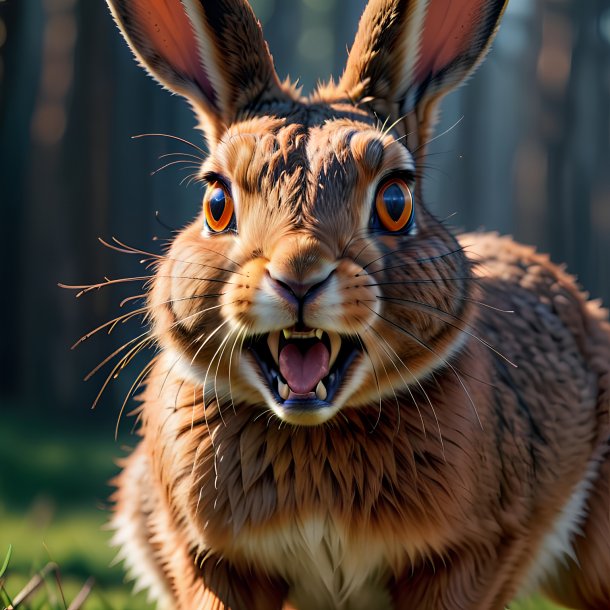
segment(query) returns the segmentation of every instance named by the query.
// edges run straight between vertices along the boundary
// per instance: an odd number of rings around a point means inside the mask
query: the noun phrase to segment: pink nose
[[[278,293],[282,298],[300,308],[310,299],[314,297],[321,290],[328,284],[335,270],[325,271],[326,275],[321,277],[320,275],[314,277],[308,278],[304,281],[298,281],[292,278],[279,275],[276,277],[267,269],[267,273],[270,284],[276,293]]]

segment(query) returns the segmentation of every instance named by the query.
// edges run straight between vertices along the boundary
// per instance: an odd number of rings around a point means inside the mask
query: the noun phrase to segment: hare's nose
[[[267,270],[267,274],[269,282],[274,291],[285,300],[300,308],[309,300],[315,297],[329,282],[334,272],[334,268],[320,270],[322,273],[306,278],[303,282],[278,273],[275,276],[272,271]]]

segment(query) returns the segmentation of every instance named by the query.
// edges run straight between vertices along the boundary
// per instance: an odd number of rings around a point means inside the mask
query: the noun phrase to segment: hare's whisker
[[[122,404],[117,418],[117,422],[115,428],[115,440],[118,440],[119,428],[121,419],[127,404],[129,400],[137,390],[146,377],[150,373],[156,362],[155,358],[146,364],[136,378],[126,395]]]
[[[231,376],[232,366],[233,357],[236,346],[240,339],[246,332],[246,327],[244,327],[239,329],[234,341],[230,352],[228,368],[228,375],[229,391],[231,403],[232,408],[234,413],[236,412],[232,389],[232,380]],[[243,344],[243,338],[242,340],[242,346]]]
[[[345,256],[345,254],[354,243],[364,240],[369,240],[377,234],[384,234],[384,230],[367,227],[355,233],[350,239],[347,244],[343,249],[341,257]],[[356,256],[350,256],[357,264],[359,258],[366,249],[372,245],[379,245],[372,241],[368,241],[362,249],[358,253]]]
[[[186,354],[182,351],[178,351],[177,357],[175,358],[173,362],[168,368],[165,375],[160,387],[157,397],[159,399],[170,375],[173,370]],[[187,344],[187,349],[193,345],[204,336],[202,334],[190,341],[188,345]]]
[[[136,415],[136,416],[133,422],[130,432],[131,435],[134,435],[142,419],[142,411],[141,407],[138,409],[133,411],[128,415]]]
[[[185,166],[177,169],[179,171],[196,170],[192,173],[184,177],[187,178],[193,176],[199,176],[200,168],[199,166],[190,164],[192,165]]]
[[[418,413],[422,427],[422,431],[425,438],[426,434],[425,423],[418,403],[412,391],[409,383],[405,380],[396,363],[394,357],[397,359],[400,364],[404,367],[415,381],[418,381],[409,368],[395,351],[387,340],[371,326],[366,329],[374,333],[382,341],[382,347],[389,357],[392,364],[395,368],[409,394]],[[393,352],[394,356],[393,358],[383,346],[383,344]],[[442,443],[442,435],[441,437],[441,445]],[[439,436],[440,434],[440,428],[439,430]]]
[[[157,223],[170,232],[170,234],[177,234],[180,230],[176,228],[171,226],[162,219],[159,210],[155,210],[155,219]],[[152,239],[155,240],[159,238],[155,237]]]
[[[416,259],[415,262],[420,263],[425,263],[432,262],[454,255],[461,253],[468,253],[468,245],[465,245],[439,255],[436,255],[431,257]]]
[[[367,273],[371,275],[392,269],[399,268],[411,265],[436,261],[451,256],[466,252],[465,247],[462,246],[454,250],[432,257],[420,259],[413,259],[395,266],[390,266]],[[382,259],[392,255],[402,253],[404,252],[404,248],[400,248],[385,253],[362,267],[365,271],[372,265]],[[364,274],[360,273],[355,276],[358,277]]]
[[[423,143],[413,151],[414,154],[423,148],[427,147],[431,143],[443,137],[448,134],[460,124],[464,120],[464,116],[461,116],[456,122],[443,132]]]
[[[438,284],[442,282],[469,281],[481,281],[484,277],[472,276],[470,277],[444,277],[433,279],[414,279],[399,281],[391,281],[366,284],[366,286],[371,287],[378,286],[401,285],[426,284]]]
[[[171,373],[175,367],[186,354],[183,352],[179,352],[177,357],[169,368],[161,385],[157,398],[159,398]],[[170,327],[170,329],[174,328],[191,318],[211,310],[220,308],[223,305],[217,305],[194,313],[184,318],[177,319]],[[202,333],[189,342],[185,349],[188,349],[194,345],[204,337],[204,333]],[[199,354],[197,352],[194,358]],[[191,360],[191,365],[194,363]]]
[[[199,347],[191,360],[190,364],[193,365],[195,361],[199,355],[201,351],[214,336],[225,326],[232,320],[228,319],[218,325],[215,330],[211,332]],[[200,334],[200,338],[204,337]],[[205,402],[205,395],[204,397],[204,404]],[[205,394],[205,387],[204,392]]]
[[[176,412],[178,409],[178,399],[182,389],[186,381],[186,377],[183,377],[177,389],[176,394],[174,400],[174,407],[173,411]]]
[[[153,345],[155,341],[155,337],[149,337],[136,346],[121,358],[118,363],[119,369],[115,377],[116,378],[131,362],[139,352],[146,347]]]
[[[118,322],[125,322],[132,318],[145,312],[149,307],[143,307],[132,311],[128,312],[110,320],[100,325],[91,331],[90,331],[78,339],[71,347],[71,349],[75,349],[80,345],[105,328],[110,327],[108,334],[110,334]]]
[[[511,314],[515,314],[515,310],[505,310],[491,305],[484,302],[480,301],[467,297],[455,297],[455,298],[468,301],[472,303],[499,313]]]
[[[156,308],[183,301],[219,297],[225,293],[220,294],[212,294],[194,295],[187,297],[176,298],[152,305],[150,304],[123,314],[104,323],[84,335],[72,345],[71,349],[75,349],[81,344],[105,328],[110,327],[108,334],[111,334],[117,324],[126,322],[139,315],[145,315]],[[146,297],[144,293],[143,295],[136,295],[123,300],[120,305],[120,308],[130,300]],[[222,306],[218,305],[207,309],[202,310],[196,313],[202,313]]]
[[[374,241],[367,241],[367,242],[364,246],[358,253],[356,256],[352,257],[355,263],[359,264],[358,260],[363,253],[371,246],[374,245]]]
[[[254,417],[253,422],[255,422],[259,420],[262,417],[268,414],[273,414],[272,410],[271,409],[267,407],[268,408],[263,409],[259,414]]]
[[[183,324],[187,321],[198,316],[211,311],[222,308],[224,304],[217,304],[219,305],[212,306],[199,311],[194,312],[194,313],[176,320],[169,328],[172,329],[176,328]],[[227,305],[231,305],[238,301],[233,301]],[[192,345],[192,343],[188,346]]]
[[[135,295],[134,295],[127,297],[120,302],[119,304],[119,308],[122,308],[127,304],[131,302],[136,301],[139,299],[146,299],[148,295],[148,293],[143,293]]]
[[[192,160],[185,160],[179,159],[181,160],[176,160],[166,163],[155,170],[151,171],[149,175],[153,176],[170,167],[178,165],[183,165],[188,164],[188,167],[181,169],[198,169],[196,165],[195,167]]]
[[[400,404],[394,388],[391,382],[391,379],[388,372],[384,362],[383,358],[379,358],[379,359],[384,370],[388,383],[390,384],[396,405],[398,414],[398,427],[400,424]],[[380,402],[380,407],[378,411],[378,416],[374,426],[371,432],[375,430],[379,424],[381,420],[382,410],[382,406]],[[374,348],[377,355],[379,357],[379,351],[376,344],[374,342],[370,345]]]
[[[452,371],[465,393],[473,409],[481,428],[483,427],[478,412],[470,394],[462,379],[455,368],[447,359],[442,356],[435,350],[409,330],[380,314],[363,302],[363,305],[382,320],[394,327],[413,339],[416,342],[425,349],[429,351],[438,358]]]
[[[138,134],[131,137],[133,139],[139,139],[147,137],[164,137],[181,142],[191,147],[199,152],[206,157],[208,153],[203,149],[191,142],[183,138],[174,135],[161,133],[144,133],[142,134]]]
[[[214,278],[195,276],[169,275],[156,275],[155,278],[172,279],[177,279],[192,280],[196,281],[205,282],[218,283],[228,285],[236,285],[236,283],[227,280],[223,280],[218,278]]]
[[[347,243],[342,250],[341,254],[341,258],[345,256],[346,252],[349,250],[352,245],[359,241],[365,240],[370,238],[374,233],[370,227],[365,227],[355,232],[350,238]],[[351,258],[356,258],[355,256]]]
[[[180,188],[186,181],[186,188],[188,189],[194,181],[195,182],[199,178],[199,174],[198,172],[194,172],[192,173],[187,175],[183,177],[183,178],[179,183]]]
[[[217,376],[220,364],[227,344],[233,334],[234,330],[230,329],[228,333],[224,337],[214,353],[208,364],[204,378],[203,384],[204,392],[207,384],[207,380],[211,369],[218,356],[218,360],[213,382],[214,396],[216,400],[216,405],[223,424],[226,428],[226,423],[222,414],[221,407],[221,402],[218,395],[217,388]]]
[[[134,346],[124,357],[120,359],[110,372],[97,395],[92,405],[91,409],[94,410],[99,402],[99,401],[110,381],[116,379],[119,373],[124,367],[125,358],[131,359],[129,357],[136,354],[148,344],[155,340],[152,338],[147,336]],[[148,330],[145,334],[145,336],[149,334]]]
[[[133,282],[152,282],[155,278],[174,279],[181,279],[234,285],[236,283],[216,278],[209,278],[196,276],[156,275],[148,275],[146,276],[138,276],[126,278],[120,278],[114,279],[104,278],[104,281],[95,284],[83,285],[70,285],[59,283],[58,286],[65,289],[74,290],[79,290],[76,296],[78,298],[92,291],[114,285]]]
[[[176,258],[167,256],[163,256],[162,258],[170,261],[182,263],[186,265],[193,265],[198,267],[202,267],[212,269],[223,272],[244,277],[248,277],[246,275],[240,272],[222,267],[211,265],[207,263],[203,263],[196,261],[178,259]],[[207,250],[212,252],[212,250]]]
[[[387,127],[387,129],[383,130],[383,136],[384,138],[400,123],[406,119],[410,112],[408,112],[403,115],[397,118],[392,124]],[[408,134],[406,135],[410,135],[412,134]]]
[[[81,291],[75,296],[78,298],[87,293],[108,286],[125,283],[141,281],[152,281],[155,277],[151,275],[143,276],[124,278],[110,279],[106,277],[104,281],[96,284],[82,285],[69,285],[61,283],[58,284],[59,287],[70,290],[77,290]]]
[[[178,156],[184,157],[188,157],[188,158],[197,160],[203,163],[205,159],[197,155],[191,154],[192,153],[178,152],[174,152],[170,153],[166,153],[158,156],[159,160],[160,159]]]
[[[376,422],[371,431],[371,433],[374,431],[380,420],[382,408],[382,402],[383,402],[379,380],[376,368],[373,359],[372,359],[367,347],[358,333],[355,334],[355,335],[362,348],[363,352],[368,358],[371,364],[376,385],[379,399],[379,409],[377,422]]]
[[[143,255],[155,260],[167,260],[211,268],[229,273],[243,275],[235,271],[221,267],[217,267],[211,266],[206,263],[194,261],[178,259],[164,254],[154,253],[128,245],[113,236],[111,239],[116,244],[112,244],[98,236],[98,241],[106,247],[120,253],[132,255]],[[198,250],[207,251],[224,258],[239,268],[239,263],[220,252],[202,246],[198,246]]]
[[[398,355],[387,340],[378,332],[372,327],[371,328],[378,338],[383,340],[391,351],[395,354],[399,361],[405,368],[424,396],[429,405],[437,427],[443,458],[445,455],[444,443],[440,426],[440,423],[434,406],[428,393],[418,378],[407,365]],[[427,437],[427,433],[421,412],[418,404],[410,389],[410,385],[407,385],[409,392],[413,398],[414,403],[417,409],[419,415],[422,420],[422,425],[424,437]]]
[[[84,381],[88,381],[102,368],[116,356],[137,341],[142,339],[146,336],[150,335],[150,330],[149,330],[128,341],[114,351],[108,356],[106,357],[94,368],[85,376]]]
[[[508,364],[517,369],[517,365],[505,356],[496,348],[484,339],[469,331],[443,319],[442,315],[449,317],[463,324],[469,328],[474,330],[472,326],[463,319],[456,315],[441,309],[433,305],[419,301],[410,299],[394,297],[377,296],[377,300],[413,305],[417,308],[424,308],[428,310],[432,310],[431,314],[444,322],[450,326],[460,331],[465,333],[473,338],[489,349],[502,359]]]
[[[459,213],[460,212],[456,211],[450,214],[446,217],[440,220],[438,220],[439,225],[444,225],[448,223],[448,222],[459,214]]]

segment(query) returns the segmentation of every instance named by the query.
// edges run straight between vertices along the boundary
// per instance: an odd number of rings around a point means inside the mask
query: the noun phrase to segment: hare
[[[610,609],[610,328],[604,311],[580,292],[573,278],[532,249],[493,234],[455,235],[423,205],[420,161],[432,129],[439,99],[470,76],[489,49],[506,4],[505,0],[371,0],[364,13],[342,77],[305,98],[289,83],[279,83],[261,28],[246,0],[107,0],[115,20],[140,64],[166,88],[185,97],[194,109],[210,151],[198,174],[207,185],[199,217],[176,236],[158,263],[148,296],[151,330],[160,351],[150,366],[140,406],[140,440],[117,480],[113,526],[129,573],[164,609],[299,610],[500,610],[521,594],[536,590],[573,609]]]

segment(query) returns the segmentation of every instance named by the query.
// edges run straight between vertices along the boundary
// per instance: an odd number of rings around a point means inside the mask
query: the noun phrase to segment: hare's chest
[[[328,609],[349,610],[390,609],[390,598],[385,586],[391,563],[403,552],[393,547],[395,543],[385,543],[376,537],[363,535],[357,540],[350,537],[330,516],[295,521],[289,525],[260,533],[244,535],[236,545],[239,552],[252,563],[284,578],[290,585],[289,597],[292,603],[301,610],[324,610]]]

